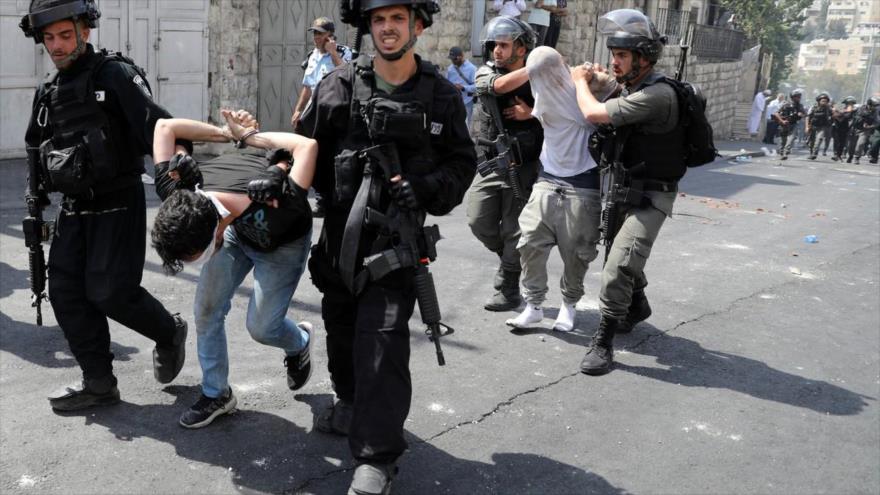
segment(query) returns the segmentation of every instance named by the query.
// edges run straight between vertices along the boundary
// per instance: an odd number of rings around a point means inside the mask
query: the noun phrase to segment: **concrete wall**
[[[222,122],[219,112],[219,108],[243,108],[255,112],[257,107],[258,83],[258,53],[259,10],[253,0],[211,0],[209,15],[209,119],[213,124]]]

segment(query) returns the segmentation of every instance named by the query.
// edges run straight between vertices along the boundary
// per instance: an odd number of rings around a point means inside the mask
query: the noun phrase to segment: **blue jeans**
[[[202,268],[195,296],[195,316],[198,355],[203,375],[202,390],[204,395],[215,398],[223,394],[228,387],[229,364],[225,328],[225,319],[231,307],[231,300],[236,290],[250,271],[254,269],[254,288],[248,304],[246,326],[253,339],[263,344],[283,349],[287,355],[295,355],[308,344],[308,334],[299,328],[294,321],[286,317],[289,305],[306,264],[311,241],[311,232],[270,252],[257,251],[238,240],[233,227],[225,230],[223,245]]]

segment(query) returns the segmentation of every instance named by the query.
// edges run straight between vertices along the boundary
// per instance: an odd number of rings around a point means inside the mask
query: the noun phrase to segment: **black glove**
[[[399,207],[413,210],[417,210],[421,208],[421,204],[417,196],[415,189],[409,180],[404,179],[392,184],[391,195],[396,201]]]
[[[185,154],[176,154],[170,159],[167,172],[177,172],[179,177],[178,184],[178,188],[190,188],[202,182],[202,177],[197,162],[191,155]]]
[[[287,176],[286,172],[276,165],[270,165],[259,178],[250,180],[247,187],[248,196],[252,201],[263,202],[268,202],[274,199],[281,198],[287,190],[288,184]]]

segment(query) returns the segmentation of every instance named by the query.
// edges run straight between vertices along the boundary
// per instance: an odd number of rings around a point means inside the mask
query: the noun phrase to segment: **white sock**
[[[576,310],[574,304],[563,303],[559,310],[557,318],[553,326],[553,330],[563,332],[568,332],[572,330],[574,326],[574,321],[576,317]]]
[[[542,321],[543,319],[543,309],[539,306],[534,305],[530,303],[527,303],[525,308],[517,317],[506,320],[506,324],[515,328],[523,328]]]

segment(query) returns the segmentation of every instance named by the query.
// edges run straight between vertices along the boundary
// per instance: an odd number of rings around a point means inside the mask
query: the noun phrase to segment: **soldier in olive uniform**
[[[795,140],[794,131],[799,120],[805,116],[805,109],[801,103],[802,91],[798,89],[790,93],[790,98],[788,102],[784,103],[773,117],[779,125],[780,139],[780,143],[778,152],[782,161],[787,159]]]
[[[824,141],[826,146],[831,134],[832,113],[832,109],[830,105],[830,98],[827,93],[821,93],[816,98],[816,104],[809,111],[806,121],[806,131],[809,137],[808,146],[810,150],[810,154],[809,159],[815,160]]]

